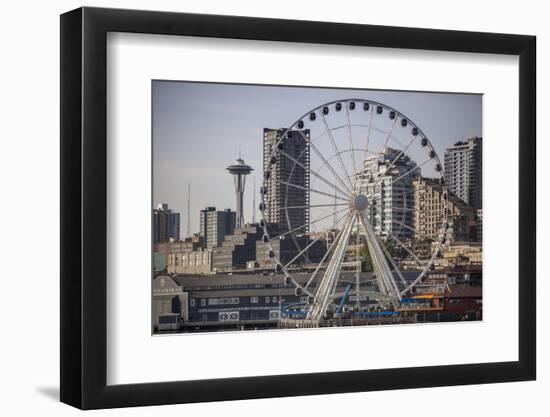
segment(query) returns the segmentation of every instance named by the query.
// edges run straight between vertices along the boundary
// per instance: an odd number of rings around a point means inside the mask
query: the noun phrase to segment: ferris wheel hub
[[[354,197],[353,204],[354,208],[359,211],[363,211],[367,208],[368,204],[368,198],[363,194],[359,194]]]

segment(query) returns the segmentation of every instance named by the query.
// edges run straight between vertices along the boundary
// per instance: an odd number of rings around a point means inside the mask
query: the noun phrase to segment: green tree
[[[366,243],[361,247],[360,251],[360,255],[364,260],[364,270],[367,272],[372,272],[373,270],[372,260],[371,258],[369,249],[367,244]]]

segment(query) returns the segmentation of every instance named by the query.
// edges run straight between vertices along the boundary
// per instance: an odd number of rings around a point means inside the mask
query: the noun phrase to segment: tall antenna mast
[[[254,174],[253,181],[253,200],[252,207],[252,223],[256,223],[256,177]]]
[[[190,199],[191,185],[189,180],[188,182],[187,202],[187,231],[186,233],[187,237],[191,237],[190,224],[191,212],[190,203]]]

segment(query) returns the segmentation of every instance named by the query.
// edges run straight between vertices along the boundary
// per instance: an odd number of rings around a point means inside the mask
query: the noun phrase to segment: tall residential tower
[[[445,150],[444,164],[445,170],[445,178],[448,189],[470,206],[477,209],[482,208],[482,137],[475,137],[464,141],[457,142],[452,146]]]
[[[300,230],[305,234],[309,229],[309,213],[308,209],[310,198],[309,194],[310,176],[310,150],[309,145],[310,131],[306,129],[289,131],[286,138],[279,145],[279,156],[272,160],[273,151],[279,142],[286,130],[264,128],[263,137],[263,160],[264,174],[269,171],[269,178],[265,179],[263,188],[266,211],[265,219],[270,224],[277,225],[280,231],[307,225]],[[285,207],[298,207],[286,210]]]

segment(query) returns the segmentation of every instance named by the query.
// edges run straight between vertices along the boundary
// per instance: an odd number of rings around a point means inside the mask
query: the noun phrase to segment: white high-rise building
[[[387,148],[380,154],[366,159],[363,163],[363,172],[358,175],[359,191],[367,196],[369,200],[369,205],[367,209],[367,216],[373,226],[375,234],[385,239],[391,238],[391,234],[401,241],[414,238],[414,203],[413,182],[421,173],[416,163],[405,154],[400,155],[400,151],[392,148]]]
[[[206,207],[200,211],[200,235],[203,237],[204,247],[209,248],[216,247],[221,245],[226,235],[229,235],[233,233],[236,226],[236,213],[228,209],[221,211],[216,210],[216,207]]]

